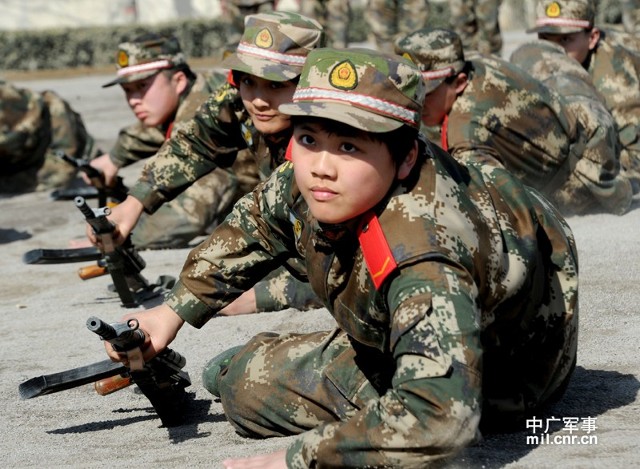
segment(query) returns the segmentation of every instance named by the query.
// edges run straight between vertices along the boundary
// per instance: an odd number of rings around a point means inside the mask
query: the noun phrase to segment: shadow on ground
[[[578,365],[573,375],[564,397],[544,414],[535,417],[551,423],[548,433],[552,434],[563,429],[563,418],[573,417],[578,419],[593,418],[614,409],[629,405],[634,402],[640,387],[640,383],[635,376],[614,371],[586,369]],[[527,443],[527,436],[533,435],[530,429],[513,433],[486,435],[481,443],[465,450],[455,459],[454,468],[471,467],[481,467],[485,469],[496,469],[518,461],[538,446]],[[557,417],[557,421],[550,420]]]

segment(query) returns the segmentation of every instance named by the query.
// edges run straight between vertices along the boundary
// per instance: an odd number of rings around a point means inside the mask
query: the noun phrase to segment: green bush
[[[32,31],[0,32],[0,70],[12,70],[23,71],[64,69],[82,67],[100,67],[113,65],[117,44],[132,39],[146,31],[152,31],[164,34],[174,34],[179,40],[188,58],[220,58],[226,42],[225,25],[218,20],[185,20],[150,26],[132,25],[123,25],[111,27],[72,28]],[[362,9],[354,9],[352,22],[349,29],[349,42],[363,42],[367,40],[368,28],[363,18]],[[430,25],[447,27],[448,23],[448,7],[445,3],[435,3],[431,6]]]

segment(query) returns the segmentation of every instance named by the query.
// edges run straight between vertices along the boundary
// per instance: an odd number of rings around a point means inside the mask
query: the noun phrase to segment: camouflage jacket
[[[198,73],[188,92],[181,97],[178,108],[172,121],[157,127],[147,127],[138,122],[121,130],[114,146],[109,153],[112,161],[119,167],[123,167],[156,154],[166,139],[167,130],[170,130],[172,136],[183,122],[192,119],[198,109],[214,91],[224,84],[226,80],[226,75],[220,72],[211,73]]]
[[[524,45],[517,49],[511,57],[511,61],[558,93],[569,115],[570,134],[577,136],[579,146],[584,149],[578,154],[573,151],[563,176],[567,181],[549,197],[564,214],[580,214],[604,209],[610,213],[623,214],[630,208],[632,193],[631,183],[620,172],[620,147],[615,123],[611,114],[607,109],[603,98],[595,88],[587,71],[576,61],[567,55],[564,48],[549,41],[537,40]]]
[[[548,195],[552,193],[564,182],[561,178],[552,178],[557,174],[562,174],[563,166],[569,163],[568,158],[576,137],[571,135],[571,120],[558,95],[515,65],[497,58],[486,56],[476,56],[470,60],[472,68],[467,86],[463,92],[456,100],[448,116],[447,133],[448,150],[459,160],[464,160],[469,155],[485,154],[495,158],[524,182]]]
[[[624,152],[628,152],[634,159],[640,159],[640,55],[610,41],[605,34],[598,43],[597,47],[590,56],[589,61],[586,67],[596,88],[604,98],[607,107],[611,113],[616,123],[620,143]]]
[[[382,352],[388,360],[389,387],[345,421],[326,423],[300,435],[287,450],[288,467],[424,467],[427,461],[446,455],[475,438],[481,413],[491,409],[531,411],[571,372],[577,344],[577,258],[571,230],[548,202],[534,190],[527,188],[503,168],[486,165],[464,167],[436,147],[425,151],[426,160],[411,180],[398,186],[375,211],[398,268],[376,289],[351,222],[344,226],[321,226],[313,219],[294,181],[292,163],[286,163],[237,203],[232,213],[204,243],[192,251],[177,283],[165,302],[190,324],[199,328],[268,270],[284,261],[306,276],[339,325],[359,346],[359,353]]]
[[[57,162],[61,161],[55,155],[54,151],[62,151],[73,158],[91,159],[100,153],[95,144],[95,140],[88,132],[80,115],[71,107],[69,103],[52,90],[37,92],[16,87],[0,79],[0,192],[20,192],[34,189],[42,177],[35,172],[44,166],[46,160]],[[64,171],[75,173],[74,169],[63,162]],[[42,179],[49,177],[43,174]]]
[[[41,94],[25,89],[18,88],[0,79],[0,166],[3,176],[9,176],[31,167],[36,169],[42,164],[46,150],[51,141],[51,116]]]
[[[265,139],[263,135],[257,131],[243,105],[237,89],[226,82],[219,87],[197,111],[194,118],[182,123],[174,132],[169,140],[165,142],[154,158],[146,164],[141,177],[131,189],[129,193],[141,201],[148,213],[152,213],[166,201],[174,198],[197,180],[217,167],[228,168],[234,165],[241,150],[246,149],[251,153],[261,178],[266,178],[278,164],[284,163],[286,148],[291,134],[279,136],[277,142]]]

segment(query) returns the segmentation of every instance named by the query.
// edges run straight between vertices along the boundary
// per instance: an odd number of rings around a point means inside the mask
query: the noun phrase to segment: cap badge
[[[357,73],[353,65],[349,60],[342,61],[334,67],[330,74],[329,80],[331,85],[336,88],[344,90],[350,90],[356,88],[358,81]]]
[[[553,18],[560,16],[561,11],[560,6],[557,2],[552,2],[552,3],[548,5],[545,12],[548,17],[552,17]]]
[[[129,64],[129,58],[127,52],[123,50],[119,50],[117,58],[117,63],[119,67],[123,68],[128,66]]]
[[[410,61],[415,64],[415,62],[411,56],[408,52],[404,52],[402,55],[402,57]]]
[[[257,35],[255,39],[255,43],[258,47],[266,49],[273,47],[273,38],[270,32],[267,28],[263,28],[265,29],[260,30]]]

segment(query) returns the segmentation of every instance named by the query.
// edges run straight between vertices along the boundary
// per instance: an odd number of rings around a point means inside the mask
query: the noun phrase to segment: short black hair
[[[311,116],[291,116],[291,121],[293,126],[300,125],[304,123],[311,123],[319,125],[324,130],[332,134],[360,137],[373,141],[383,143],[388,149],[394,162],[398,166],[403,162],[413,147],[418,137],[418,130],[407,125],[403,125],[397,129],[392,131],[380,133],[364,131],[344,123],[327,118]]]

